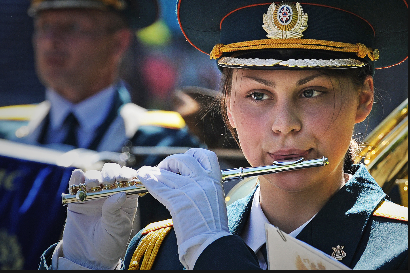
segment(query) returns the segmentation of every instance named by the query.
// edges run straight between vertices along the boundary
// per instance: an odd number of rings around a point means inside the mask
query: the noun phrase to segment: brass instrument
[[[87,192],[85,184],[73,185],[69,187],[69,194],[62,194],[62,204],[75,203],[80,203],[89,200],[93,200],[110,196],[121,191],[127,194],[136,194],[143,195],[148,192],[145,186],[137,179],[135,178],[129,181],[118,181],[112,185],[108,186],[103,186],[95,188],[91,192]],[[318,159],[306,160],[302,158],[291,162],[279,162],[275,161],[272,165],[257,167],[240,168],[223,170],[221,171],[222,177],[222,182],[228,181],[232,179],[243,178],[255,176],[302,169],[307,168],[324,166],[329,163],[327,158],[323,157]]]
[[[381,122],[364,140],[364,147],[355,159],[355,163],[363,162],[366,166],[370,173],[387,194],[392,195],[392,190],[397,186],[396,190],[400,193],[401,205],[408,207],[408,99],[406,99]]]

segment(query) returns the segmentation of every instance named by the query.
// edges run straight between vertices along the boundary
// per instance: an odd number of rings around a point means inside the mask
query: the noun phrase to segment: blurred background
[[[177,0],[159,0],[161,13],[160,19],[153,25],[136,33],[134,41],[122,65],[120,76],[129,85],[133,102],[145,108],[178,111],[184,118],[190,130],[212,150],[219,150],[221,169],[249,166],[234,141],[223,124],[217,103],[221,75],[214,60],[210,60],[208,55],[201,53],[187,42],[179,28],[175,11]],[[44,87],[39,81],[35,73],[32,41],[33,25],[32,18],[27,15],[29,0],[0,0],[0,107],[19,104],[37,104],[45,99]],[[369,118],[355,128],[355,135],[361,141],[370,133],[398,106],[408,98],[408,59],[400,65],[382,70],[377,70],[375,76],[376,98],[373,110]],[[21,269],[23,261],[16,258],[19,252],[17,239],[0,229],[0,241],[10,242],[6,245],[0,242],[0,269]],[[239,188],[226,198],[233,199],[245,195],[249,190],[246,183],[245,187]],[[6,179],[0,161],[0,190],[4,188]],[[236,180],[223,185],[226,193],[236,185]],[[407,195],[407,167],[405,167],[405,176],[400,176],[398,180],[405,181],[405,195]],[[13,261],[14,267],[6,268],[4,263],[9,258]],[[384,175],[386,169],[394,169],[390,166],[383,165],[380,169]],[[407,137],[404,142],[405,148],[400,147],[396,150],[407,150]],[[391,164],[395,165],[399,160],[394,159]],[[223,156],[227,149],[230,154]],[[404,164],[407,166],[407,155]],[[399,157],[404,158],[400,152]]]
[[[199,52],[187,42],[179,28],[175,12],[176,0],[161,0],[161,19],[153,25],[136,33],[136,38],[124,62],[121,75],[131,87],[133,101],[139,105],[150,108],[172,109],[172,102],[169,97],[175,90],[184,86],[199,86],[211,89],[217,89],[219,83],[218,78],[220,74],[215,65],[215,61],[211,61],[207,55]],[[35,73],[33,51],[31,40],[33,29],[32,18],[27,15],[27,11],[29,4],[29,0],[0,0],[0,106],[19,104],[37,103],[44,100],[44,88],[39,81]]]

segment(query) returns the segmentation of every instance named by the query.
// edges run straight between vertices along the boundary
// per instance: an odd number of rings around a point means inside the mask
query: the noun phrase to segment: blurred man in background
[[[36,69],[39,78],[46,87],[46,101],[39,105],[28,125],[17,130],[17,141],[32,144],[39,144],[59,149],[83,148],[99,151],[121,152],[124,145],[141,146],[166,146],[195,147],[199,145],[198,141],[188,133],[184,120],[175,112],[149,111],[132,103],[126,85],[118,76],[120,64],[133,38],[134,31],[152,24],[158,17],[158,5],[156,0],[117,0],[113,1],[101,0],[33,0],[29,10],[29,15],[34,17],[34,29],[33,44],[35,53]],[[137,158],[132,167],[157,164],[162,158],[158,156],[148,156],[144,158]],[[150,214],[149,218],[156,217]]]
[[[126,146],[142,146],[147,147],[156,146],[201,147],[197,138],[190,135],[182,117],[177,112],[163,111],[150,111],[132,103],[126,83],[118,77],[120,64],[132,41],[135,31],[154,23],[158,16],[158,4],[156,0],[32,0],[28,12],[34,19],[34,29],[33,42],[37,75],[46,88],[46,100],[34,107],[12,107],[15,112],[30,117],[27,125],[15,130],[15,125],[8,127],[8,123],[4,120],[0,122],[0,137],[6,137],[15,141],[65,151],[80,148],[98,151],[122,152]],[[169,218],[169,212],[149,194],[139,201],[139,225],[144,226],[151,222]],[[157,165],[165,156],[153,154],[136,158],[127,165],[136,168],[145,165]],[[34,266],[26,263],[25,269],[37,269]]]

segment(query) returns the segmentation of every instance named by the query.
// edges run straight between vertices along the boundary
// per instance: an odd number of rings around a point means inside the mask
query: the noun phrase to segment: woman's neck
[[[260,200],[262,209],[269,222],[287,233],[290,233],[305,223],[321,210],[321,209],[326,203],[345,183],[350,178],[342,174],[333,183],[327,182],[319,185],[318,187],[314,187],[300,191],[294,191],[290,192],[279,188],[273,185],[268,181],[262,177],[260,177],[260,185],[261,189],[260,194]]]

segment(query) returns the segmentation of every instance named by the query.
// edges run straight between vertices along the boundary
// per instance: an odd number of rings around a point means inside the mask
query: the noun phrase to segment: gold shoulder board
[[[142,233],[143,237],[140,241],[134,253],[129,266],[128,270],[150,270],[154,262],[160,246],[161,246],[162,242],[173,226],[172,218],[167,220],[152,223],[145,227]]]
[[[38,105],[31,104],[28,104],[24,105],[18,105],[6,106],[0,107],[0,120],[7,120],[24,121],[29,120],[33,115],[37,106]]]
[[[394,203],[389,201],[383,201],[373,213],[374,216],[378,216],[392,219],[404,221],[408,221],[408,207],[405,207]]]
[[[167,128],[178,129],[185,127],[186,123],[182,117],[178,112],[170,111],[154,110],[156,111],[148,111],[144,114],[144,118],[142,120],[141,125],[150,125],[159,126]]]

